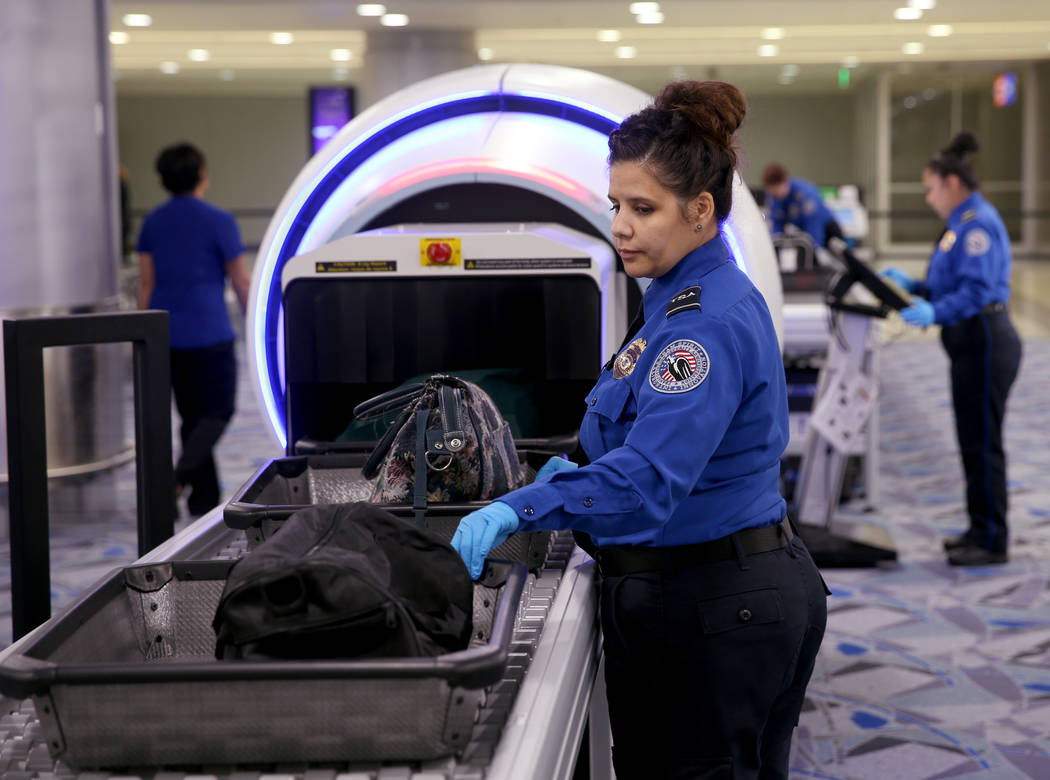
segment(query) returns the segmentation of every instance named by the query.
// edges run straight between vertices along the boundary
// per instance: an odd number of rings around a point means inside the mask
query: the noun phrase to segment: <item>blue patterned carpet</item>
[[[881,501],[863,520],[883,526],[893,537],[901,560],[892,568],[825,571],[831,588],[829,627],[797,734],[791,777],[802,778],[1050,778],[1050,431],[1050,341],[1027,341],[1021,372],[1009,402],[1006,433],[1011,493],[1011,563],[999,567],[952,569],[944,563],[940,545],[943,536],[964,531],[963,486],[947,389],[947,361],[934,339],[899,340],[882,349],[880,395]],[[136,559],[133,466],[118,469],[110,479],[60,495],[52,505],[52,599],[56,612],[109,569]],[[263,461],[280,454],[261,417],[247,380],[240,383],[239,409],[218,451],[225,496],[231,495]],[[0,543],[0,646],[10,643],[10,550]],[[844,507],[843,516],[861,512],[861,507]]]
[[[869,778],[1050,778],[1050,434],[1050,341],[1026,342],[1021,373],[1009,400],[1005,432],[1010,492],[1011,562],[1004,566],[957,569],[945,564],[940,540],[966,530],[963,480],[956,447],[945,358],[938,343],[929,339],[893,343],[882,350],[880,412],[882,497],[874,513],[862,517],[887,529],[897,546],[900,561],[891,569],[825,570],[831,589],[828,629],[799,728],[792,760],[793,776],[859,780]]]

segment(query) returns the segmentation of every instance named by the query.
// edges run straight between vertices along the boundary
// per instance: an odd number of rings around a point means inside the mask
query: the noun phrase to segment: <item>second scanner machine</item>
[[[345,126],[296,178],[269,226],[254,269],[248,326],[249,354],[260,402],[277,440],[289,455],[339,437],[354,404],[421,374],[443,371],[483,371],[498,369],[524,389],[534,408],[514,409],[494,392],[520,443],[555,443],[576,432],[585,394],[622,337],[645,284],[626,277],[611,244],[612,215],[608,203],[607,135],[627,116],[652,102],[649,94],[588,71],[541,65],[485,65],[448,73],[413,85],[377,103]],[[493,778],[571,777],[588,712],[592,708],[591,775],[609,776],[608,740],[598,667],[600,656],[593,571],[589,556],[569,544],[566,563],[532,575],[522,608],[524,638],[509,666],[525,665],[508,715],[489,746],[472,745],[462,757]],[[783,303],[779,271],[764,221],[745,184],[736,176],[733,209],[723,228],[733,257],[765,296],[779,336],[783,331]]]

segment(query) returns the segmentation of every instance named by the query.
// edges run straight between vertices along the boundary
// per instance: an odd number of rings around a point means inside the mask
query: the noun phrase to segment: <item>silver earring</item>
[[[702,223],[698,223],[696,226],[695,231],[697,232],[701,232],[703,228],[703,227]]]

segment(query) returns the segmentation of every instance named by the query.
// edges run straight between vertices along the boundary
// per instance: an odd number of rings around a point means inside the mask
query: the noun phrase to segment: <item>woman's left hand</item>
[[[933,324],[935,315],[934,308],[931,303],[920,297],[912,296],[912,305],[900,311],[901,318],[911,325],[918,327],[925,327]]]
[[[520,521],[515,511],[506,503],[495,501],[490,504],[465,516],[460,522],[450,542],[451,546],[458,552],[468,568],[471,578],[475,580],[481,576],[486,558],[491,550],[508,539],[518,528]]]

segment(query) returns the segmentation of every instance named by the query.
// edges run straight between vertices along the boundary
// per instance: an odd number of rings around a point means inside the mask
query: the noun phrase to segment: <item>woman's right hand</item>
[[[901,288],[910,293],[914,292],[917,283],[914,279],[904,272],[894,267],[889,267],[878,273],[880,276],[888,278]]]

